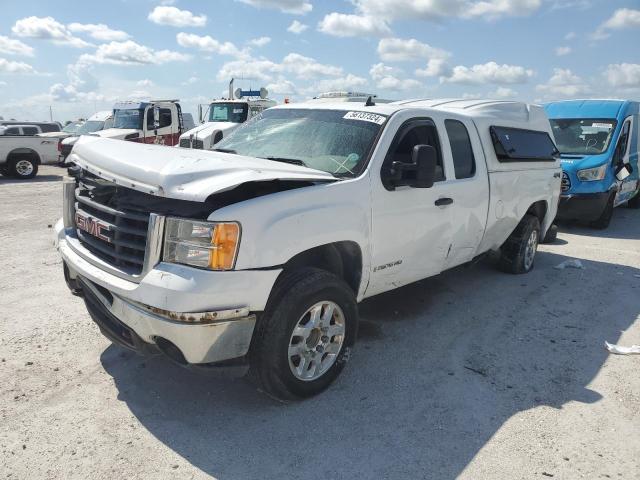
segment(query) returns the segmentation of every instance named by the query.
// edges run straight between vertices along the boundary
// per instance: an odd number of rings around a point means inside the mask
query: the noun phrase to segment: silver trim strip
[[[65,176],[63,179],[63,224],[65,228],[75,228],[75,198],[76,182],[73,177]]]
[[[161,261],[161,257],[164,233],[165,217],[151,212],[149,219],[146,247],[143,268],[140,277],[142,277],[156,266]]]

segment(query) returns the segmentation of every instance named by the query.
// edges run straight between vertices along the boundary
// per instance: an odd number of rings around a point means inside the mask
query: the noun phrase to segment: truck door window
[[[626,120],[624,123],[619,137],[617,146],[613,160],[613,164],[616,165],[622,162],[627,150],[630,128],[630,120]]]
[[[417,145],[429,145],[435,147],[437,154],[437,160],[435,182],[444,181],[445,179],[441,150],[436,127],[431,121],[426,120],[412,120],[404,124],[396,135],[386,156],[383,168],[390,166],[393,161],[398,161],[411,164],[413,148]]]
[[[476,168],[474,154],[467,128],[463,123],[457,120],[446,120],[445,125],[450,144],[453,160],[456,179],[461,179],[474,177]]]
[[[33,136],[37,134],[38,133],[38,129],[34,127],[23,127],[23,134],[29,136]]]
[[[161,108],[160,111],[159,127],[161,128],[171,126],[172,121],[172,117],[171,110],[167,108]]]
[[[5,130],[5,135],[20,135],[20,131],[19,128],[15,127],[10,127]]]

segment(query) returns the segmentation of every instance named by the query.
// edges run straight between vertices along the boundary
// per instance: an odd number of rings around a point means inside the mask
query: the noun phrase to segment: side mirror
[[[412,151],[411,163],[397,161],[393,161],[387,175],[386,182],[383,178],[383,182],[387,188],[392,189],[398,186],[409,186],[415,188],[431,188],[435,180],[437,161],[437,153],[434,147],[427,145],[415,145]]]
[[[203,123],[203,113],[202,104],[198,104],[198,117],[199,123]]]
[[[154,126],[155,131],[159,128],[160,124],[160,108],[156,105],[155,104],[153,108]]]

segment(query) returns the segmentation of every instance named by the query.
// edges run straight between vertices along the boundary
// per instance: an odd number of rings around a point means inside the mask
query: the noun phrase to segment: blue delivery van
[[[589,221],[593,227],[603,229],[608,227],[615,207],[626,202],[633,208],[640,208],[640,187],[638,161],[640,129],[640,102],[623,100],[571,100],[548,103],[545,107],[561,158],[563,172],[561,197],[557,218]]]

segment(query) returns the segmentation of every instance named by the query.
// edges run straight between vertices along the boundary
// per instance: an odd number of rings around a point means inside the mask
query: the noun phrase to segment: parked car
[[[546,104],[545,108],[550,120],[557,147],[560,151],[563,173],[562,194],[557,218],[589,221],[593,227],[603,229],[609,226],[615,207],[626,202],[633,208],[640,208],[640,186],[638,156],[640,137],[640,102],[617,100],[571,100]]]
[[[113,124],[113,112],[110,110],[97,112],[93,115],[80,127],[76,130],[75,134],[67,137],[61,140],[58,145],[59,154],[58,161],[60,165],[64,165],[68,156],[79,137],[85,135],[112,128]]]
[[[14,125],[0,126],[0,135],[7,136],[33,136],[42,132],[39,126],[35,125]]]
[[[27,179],[32,178],[37,174],[40,163],[54,163],[57,159],[57,139],[42,138],[35,136],[0,136],[0,174],[7,176],[11,176],[22,179]]]
[[[275,101],[266,98],[268,94],[267,89],[244,91],[240,89],[233,93],[233,83],[230,83],[229,92],[229,99],[214,100],[209,105],[204,117],[200,111],[199,118],[201,125],[188,130],[180,136],[179,146],[184,148],[205,149],[213,149],[220,140],[235,130],[241,125],[266,109],[276,105]],[[203,117],[207,118],[205,123]]]
[[[160,351],[178,363],[192,368],[251,370],[261,389],[281,399],[303,398],[319,393],[336,378],[349,358],[358,328],[358,301],[442,272],[492,251],[499,252],[499,266],[508,273],[527,273],[533,268],[537,245],[555,218],[560,190],[561,167],[543,107],[515,102],[423,100],[384,104],[343,102],[294,104],[271,108],[239,128],[210,152],[169,149],[82,136],[72,151],[74,177],[64,180],[64,216],[55,226],[65,277],[72,291],[83,295],[91,317],[111,341],[139,352]]]
[[[61,125],[57,122],[32,122],[26,121],[4,120],[0,120],[0,126],[22,125],[37,126],[40,128],[41,132],[59,132],[61,129]]]
[[[125,140],[142,143],[153,143],[171,146],[176,145],[181,134],[185,131],[182,110],[178,100],[152,100],[148,102],[120,102],[114,105],[113,114],[113,127],[105,129],[92,134],[104,138]]]

